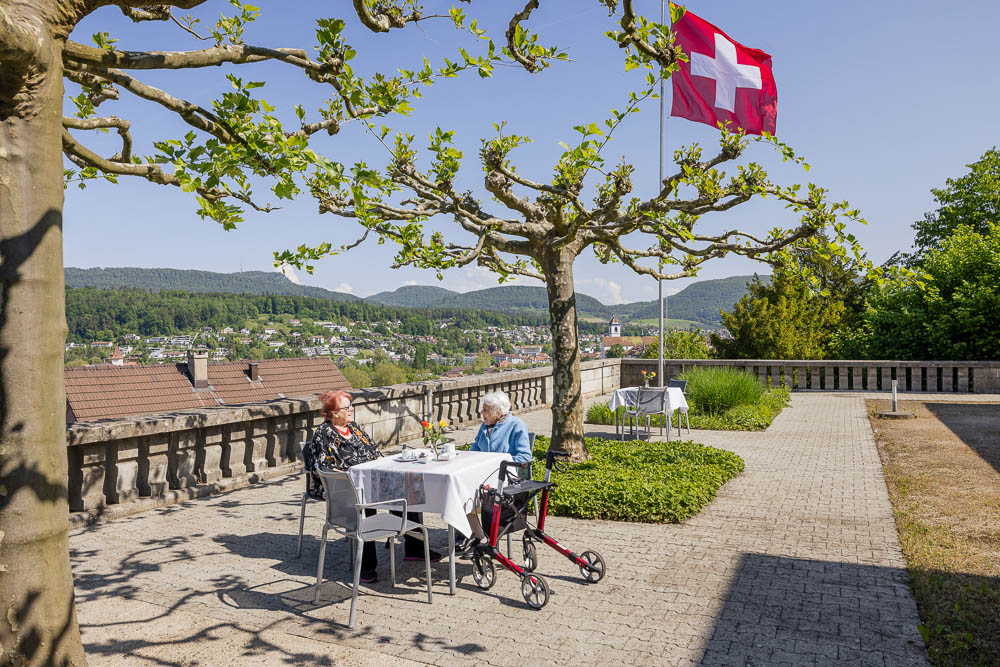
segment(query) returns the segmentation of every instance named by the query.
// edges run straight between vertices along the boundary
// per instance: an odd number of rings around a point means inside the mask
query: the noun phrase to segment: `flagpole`
[[[657,188],[657,193],[662,187],[664,176],[664,159],[663,155],[665,132],[666,128],[663,72],[663,67],[661,63],[660,93],[659,130],[659,178]],[[658,360],[658,370],[659,386],[666,386],[664,376],[664,306],[663,283],[662,279],[658,279],[659,329]],[[665,24],[665,8],[666,0],[661,0],[661,24]],[[658,271],[662,273],[662,260],[658,265]]]

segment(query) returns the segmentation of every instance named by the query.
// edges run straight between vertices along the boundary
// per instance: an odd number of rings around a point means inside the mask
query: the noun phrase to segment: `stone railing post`
[[[223,476],[223,430],[221,426],[210,426],[203,430],[203,442],[198,451],[197,464],[198,475],[201,483],[214,484],[220,481]]]
[[[100,508],[106,504],[105,487],[106,480],[107,446],[104,442],[75,446],[70,449],[68,487],[70,511],[87,511]]]
[[[137,487],[140,496],[156,498],[162,495],[169,488],[168,475],[169,454],[171,433],[159,433],[145,437],[141,440],[139,449]]]
[[[199,431],[192,429],[175,432],[172,437],[168,457],[168,481],[170,489],[180,489],[195,486],[197,482],[197,451]]]
[[[139,474],[139,439],[133,437],[117,442],[115,447],[109,448],[107,459],[107,470],[109,474],[105,482],[105,493],[109,504],[117,504],[136,500],[139,496],[137,483]]]

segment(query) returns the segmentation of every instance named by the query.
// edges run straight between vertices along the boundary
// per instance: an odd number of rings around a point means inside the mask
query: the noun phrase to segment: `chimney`
[[[189,350],[187,353],[187,365],[190,378],[195,389],[209,388],[207,365],[208,361],[208,356],[207,352]]]
[[[248,366],[248,370],[249,380],[253,382],[259,381],[259,367],[258,362],[249,362]]]

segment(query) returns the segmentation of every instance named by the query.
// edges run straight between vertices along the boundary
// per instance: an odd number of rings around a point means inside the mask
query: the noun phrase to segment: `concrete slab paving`
[[[707,509],[683,524],[657,525],[550,518],[550,531],[574,550],[597,549],[605,558],[609,572],[600,584],[585,584],[575,567],[551,550],[540,551],[539,571],[551,582],[552,599],[546,608],[534,612],[523,603],[516,577],[502,570],[492,591],[477,590],[468,561],[459,561],[457,595],[447,595],[447,562],[434,565],[434,601],[428,605],[422,584],[422,563],[399,563],[397,589],[390,587],[387,552],[379,546],[380,581],[361,590],[356,629],[346,628],[350,596],[348,551],[342,541],[330,544],[320,605],[313,604],[322,507],[309,503],[302,558],[295,558],[302,473],[208,498],[195,500],[72,531],[70,540],[80,624],[91,664],[398,664],[404,660],[444,665],[472,662],[492,665],[553,664],[832,664],[922,665],[928,663],[874,440],[861,393],[795,393],[791,404],[765,433],[695,431],[683,437],[738,453],[746,461],[746,471],[723,487]],[[447,533],[439,517],[427,517],[433,545],[443,552]],[[545,434],[551,424],[548,411],[523,414],[532,429]],[[613,427],[588,427],[588,435],[607,434]],[[472,436],[469,429],[455,434],[460,442]]]

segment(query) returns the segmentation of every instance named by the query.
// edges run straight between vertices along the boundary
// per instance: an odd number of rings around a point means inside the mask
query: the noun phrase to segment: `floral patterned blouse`
[[[344,470],[356,464],[376,459],[382,455],[377,446],[356,422],[350,422],[347,426],[350,432],[347,436],[339,432],[331,422],[327,421],[318,427],[304,453],[304,467],[310,474],[309,483],[307,492],[310,497],[321,500],[325,497],[321,480],[314,472],[317,468],[327,470]]]

